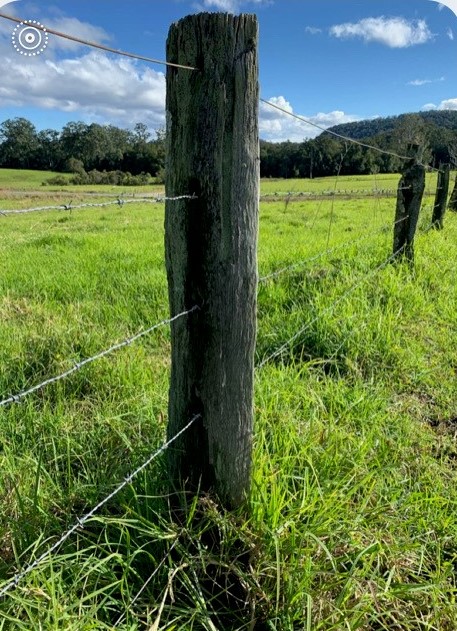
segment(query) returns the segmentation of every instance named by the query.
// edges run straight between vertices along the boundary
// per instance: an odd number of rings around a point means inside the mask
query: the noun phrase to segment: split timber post
[[[443,230],[443,221],[448,197],[450,177],[450,164],[446,164],[441,166],[438,172],[438,176],[436,193],[434,206],[432,216],[432,227],[438,230]]]
[[[200,14],[186,17],[171,26],[167,42],[167,61],[196,68],[190,70],[167,67],[167,131],[166,196],[171,197],[193,192],[196,199],[166,202],[165,247],[171,316],[198,305],[197,311],[171,324],[172,360],[169,406],[168,437],[172,437],[196,415],[201,417],[169,449],[169,474],[173,486],[192,492],[198,491],[214,493],[225,508],[235,508],[243,504],[250,491],[253,412],[254,357],[256,333],[257,253],[259,174],[257,20],[254,15]]]
[[[425,167],[418,163],[419,148],[416,144],[409,147],[410,155],[414,155],[410,162],[406,164],[399,183],[397,191],[397,199],[394,232],[393,255],[395,259],[401,259],[405,258],[410,263],[414,263],[414,239],[420,211],[425,185]]]

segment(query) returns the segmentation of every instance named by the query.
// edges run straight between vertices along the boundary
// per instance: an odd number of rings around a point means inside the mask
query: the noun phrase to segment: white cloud
[[[452,99],[443,100],[440,104],[437,109],[444,110],[457,110],[457,98],[450,98]]]
[[[314,27],[308,26],[306,27],[305,28],[305,32],[309,34],[314,35],[322,33],[322,29]]]
[[[457,98],[451,98],[442,101],[439,105],[432,103],[427,103],[420,109],[425,110],[457,110]]]
[[[144,122],[153,127],[163,126],[165,119],[164,113],[165,101],[165,76],[161,73],[122,58],[113,59],[103,53],[91,52],[78,58],[59,60],[45,60],[44,56],[39,59],[27,60],[22,57],[14,58],[14,52],[8,57],[3,56],[3,63],[9,70],[3,75],[0,91],[0,107],[36,107],[44,109],[75,113],[75,120],[80,118],[123,126],[130,126],[136,122]]]
[[[65,33],[69,33],[78,38],[97,43],[105,44],[111,40],[110,35],[102,28],[81,21],[75,18],[63,17],[59,17],[58,19],[46,19],[44,26],[51,29]],[[48,47],[51,50],[57,50],[74,51],[81,47],[82,45],[57,36],[50,35]]]
[[[3,69],[0,86],[0,107],[35,107],[45,110],[72,113],[71,119],[108,123],[128,128],[137,122],[144,122],[153,129],[165,125],[165,75],[142,63],[87,48],[51,35],[45,52],[38,58],[27,58],[16,53],[11,44],[11,29],[0,28],[0,54]],[[103,29],[73,18],[59,16],[53,20],[42,20],[49,27],[71,33],[81,38],[101,42],[109,41],[110,37]]]
[[[392,48],[404,48],[425,43],[432,39],[433,35],[429,29],[425,20],[409,21],[401,17],[390,17],[381,16],[379,17],[372,17],[363,19],[356,23],[346,23],[335,25],[330,28],[330,34],[335,37],[343,39],[354,38],[361,38],[366,42],[377,42]]]
[[[417,79],[408,82],[407,85],[416,86],[421,86],[423,85],[432,83],[432,80],[425,79],[423,80]]]
[[[449,38],[452,42],[454,39],[454,34],[452,29],[450,27],[447,32],[448,39]]]
[[[416,79],[408,82],[407,85],[416,86],[422,86],[428,84],[434,83],[441,82],[445,81],[445,77],[443,76],[437,79]]]
[[[260,105],[260,118],[259,122],[260,132],[260,137],[265,140],[276,142],[289,140],[291,141],[300,142],[307,138],[315,137],[321,133],[320,129],[309,125],[304,122],[292,117],[286,113],[261,102]],[[359,120],[359,117],[347,114],[342,111],[334,111],[326,113],[318,113],[314,115],[305,116],[306,119],[326,129],[327,128],[339,124]],[[285,110],[290,113],[294,113],[291,104],[282,96],[269,98],[269,102]]]
[[[0,0],[0,8],[4,7],[4,6],[13,2],[18,1],[16,0]]]

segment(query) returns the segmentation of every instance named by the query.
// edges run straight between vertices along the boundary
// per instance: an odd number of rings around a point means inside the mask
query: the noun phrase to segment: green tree
[[[45,170],[60,170],[63,166],[64,163],[60,140],[60,133],[51,129],[46,129],[38,132],[37,137],[38,145],[34,161],[33,169],[34,168]]]
[[[39,145],[36,128],[31,122],[24,118],[15,118],[4,121],[0,126],[0,163],[3,167],[16,168],[33,168],[36,155]]]

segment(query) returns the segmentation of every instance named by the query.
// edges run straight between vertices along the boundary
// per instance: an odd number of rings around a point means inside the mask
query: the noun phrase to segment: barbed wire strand
[[[171,323],[182,317],[190,314],[199,309],[198,305],[188,310],[180,313],[171,318],[163,320],[147,329],[138,333],[131,337],[119,343],[115,344],[109,348],[93,356],[78,362],[71,368],[57,376],[50,378],[34,386],[19,393],[0,401],[0,407],[13,403],[19,402],[27,396],[51,384],[59,381],[78,371],[86,365],[104,357],[113,352],[122,348],[130,345],[134,342],[142,337],[163,326]]]
[[[262,283],[279,276],[287,272],[302,266],[307,263],[312,262],[321,258],[327,254],[337,250],[346,248],[373,237],[373,233],[372,234],[364,235],[354,240],[349,241],[336,245],[308,258],[302,260],[280,269],[267,275],[260,277],[258,282]],[[381,233],[392,226],[395,226],[409,218],[409,215],[406,216],[392,223],[385,224],[379,228],[377,230],[375,234]]]
[[[34,27],[45,32],[83,45],[115,54],[142,61],[183,69],[192,70],[196,70],[195,67],[188,66],[156,59],[116,49],[80,38],[54,29],[42,26],[38,24],[34,24]],[[0,12],[0,18],[3,18],[19,24],[24,24],[28,22],[12,16],[10,16]]]
[[[404,187],[397,186],[396,188],[381,189],[379,188],[352,190],[345,189],[331,190],[326,190],[318,192],[302,191],[296,191],[293,195],[289,192],[285,192],[261,195],[259,199],[265,202],[273,202],[280,201],[287,199],[296,201],[301,200],[305,201],[326,198],[349,196],[352,200],[355,197],[369,197],[373,196],[377,198],[391,196],[396,196],[399,190],[409,190],[410,186]],[[435,193],[427,191],[423,194],[432,195]],[[326,176],[326,180],[332,178],[337,176]]]
[[[328,307],[323,310],[314,318],[304,326],[275,351],[264,359],[256,366],[256,370],[260,370],[262,368],[273,359],[280,356],[290,345],[293,342],[314,324],[321,319],[324,314],[330,312],[348,296],[365,282],[369,278],[373,276],[389,264],[398,255],[402,248],[401,248],[389,256],[387,260],[363,276],[363,278],[356,282]]]
[[[83,528],[87,521],[91,518],[112,499],[129,484],[145,469],[185,432],[202,416],[197,413],[185,426],[159,448],[142,464],[130,474],[108,495],[87,513],[81,517],[49,548],[45,551],[34,561],[26,566],[23,570],[19,572],[0,589],[0,598],[12,589],[17,586],[22,579],[39,566],[44,559],[55,552],[71,535],[79,529]]]
[[[177,201],[187,199],[197,199],[196,195],[180,195],[182,196],[172,197],[159,196],[155,198],[149,197],[124,199],[120,197],[118,199],[99,203],[87,203],[76,205],[72,205],[72,203],[51,206],[33,207],[33,208],[9,210],[0,210],[0,214],[5,216],[12,215],[51,210],[70,211],[85,208],[99,208],[114,205],[124,206],[124,204],[147,203],[162,203],[166,201]]]
[[[172,551],[178,543],[178,536],[173,542],[169,549],[161,561],[157,566],[132,599],[129,604],[129,608],[133,607],[141,595],[164,564]],[[127,610],[119,616],[113,624],[113,628],[117,628],[124,620],[127,616]]]

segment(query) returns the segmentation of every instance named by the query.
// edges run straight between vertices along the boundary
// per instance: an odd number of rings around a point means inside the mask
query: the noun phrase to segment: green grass
[[[400,176],[396,174],[374,174],[370,175],[350,176],[341,175],[334,178],[294,179],[266,179],[262,181],[261,192],[263,196],[282,195],[289,195],[312,194],[333,193],[340,194],[344,193],[356,195],[378,193],[388,190],[393,192],[397,188]],[[437,176],[435,171],[426,175],[427,193],[431,188],[435,192]]]
[[[383,264],[391,253],[394,199],[361,198],[278,201],[260,204],[259,276],[305,261],[298,266],[259,285],[257,364],[302,330],[291,346],[256,372],[254,466],[250,516],[226,514],[208,497],[191,504],[185,524],[176,521],[169,509],[164,458],[157,460],[103,510],[0,601],[0,630],[203,629],[414,631],[454,631],[457,626],[456,589],[457,545],[456,425],[457,315],[455,259],[457,252],[457,216],[447,213],[444,230],[418,233],[415,268]],[[0,399],[67,369],[77,362],[167,317],[167,292],[163,258],[163,206],[135,204],[64,214],[52,211],[0,218]],[[0,584],[46,548],[161,444],[165,433],[170,351],[166,327],[15,404],[0,409]],[[343,184],[346,190],[370,188],[364,179],[283,181],[278,189],[326,191]],[[425,198],[421,229],[430,222],[430,198]],[[132,600],[154,571],[154,575],[133,605]],[[248,603],[242,614],[236,614],[237,602]],[[262,182],[262,191],[272,191],[273,182]]]
[[[32,189],[36,187],[40,187],[44,180],[59,175],[57,172],[48,172],[32,170],[20,170],[0,168],[0,189],[8,189],[23,190]]]
[[[49,197],[51,193],[60,193],[64,195],[72,195],[71,199],[76,200],[78,193],[102,193],[117,194],[126,193],[130,195],[135,193],[154,192],[163,192],[163,186],[159,185],[137,186],[131,186],[125,187],[117,186],[95,185],[67,185],[63,186],[55,185],[48,185],[46,182],[56,176],[62,176],[61,173],[49,171],[27,170],[19,170],[0,168],[0,202],[2,205],[1,209],[11,206],[9,202],[5,205],[5,200],[9,200],[13,197],[12,193],[19,192],[23,192],[23,201],[34,197],[36,198]],[[65,174],[64,177],[70,179],[70,174]],[[54,199],[54,195],[52,195],[51,200]]]

